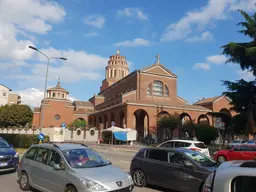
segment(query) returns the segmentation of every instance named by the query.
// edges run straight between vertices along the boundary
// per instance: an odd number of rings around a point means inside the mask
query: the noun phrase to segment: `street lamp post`
[[[42,113],[41,116],[40,121],[41,119],[40,124],[40,134],[42,131],[44,120],[44,110],[46,97],[47,87],[48,75],[48,71],[51,58],[52,59],[56,59],[67,60],[67,58],[61,57],[49,57],[45,54],[39,50],[35,47],[31,46],[29,46],[29,48],[34,50],[38,52],[47,58],[47,65],[46,74],[45,81],[44,92],[43,105],[41,113]]]

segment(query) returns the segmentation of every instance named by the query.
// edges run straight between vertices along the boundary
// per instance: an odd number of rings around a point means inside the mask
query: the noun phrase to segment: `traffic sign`
[[[112,120],[111,125],[114,126],[115,124],[114,120],[113,122]]]
[[[62,123],[61,127],[65,129],[66,128],[66,124],[64,123]]]
[[[215,129],[216,128],[220,128],[222,126],[222,122],[221,118],[216,118],[214,124]]]
[[[42,133],[41,132],[38,136],[39,141],[42,141],[44,139],[45,135]]]

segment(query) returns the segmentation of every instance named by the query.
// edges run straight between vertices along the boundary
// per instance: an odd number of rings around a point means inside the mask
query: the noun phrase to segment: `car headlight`
[[[85,179],[81,179],[81,180],[86,187],[90,189],[92,189],[96,191],[107,190],[106,187],[103,186],[98,183],[91,180]]]
[[[128,179],[129,183],[133,183],[133,181],[132,177],[128,172]]]
[[[14,158],[18,158],[19,156],[18,152],[16,152],[14,156]]]

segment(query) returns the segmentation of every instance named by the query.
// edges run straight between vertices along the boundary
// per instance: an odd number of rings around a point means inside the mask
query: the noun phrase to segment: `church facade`
[[[118,49],[116,54],[111,56],[105,69],[105,77],[100,88],[100,92],[89,99],[89,101],[79,101],[71,102],[68,98],[68,91],[60,87],[60,83],[54,88],[48,90],[45,108],[45,114],[44,127],[59,126],[61,123],[60,118],[65,119],[65,123],[68,124],[77,118],[85,119],[89,127],[95,127],[100,130],[108,128],[112,125],[125,128],[125,127],[137,129],[139,138],[142,139],[150,135],[155,135],[158,137],[162,137],[160,132],[157,127],[158,118],[162,115],[174,114],[178,114],[182,121],[189,120],[193,120],[197,123],[205,123],[213,125],[214,121],[212,117],[207,114],[210,112],[221,112],[226,113],[231,116],[235,115],[230,110],[229,100],[226,96],[221,96],[203,99],[192,105],[177,95],[177,76],[163,65],[160,61],[159,54],[155,63],[147,67],[136,70],[130,73],[128,64],[125,57],[121,55]],[[42,106],[39,108],[35,108],[33,123],[33,128],[39,128]]]

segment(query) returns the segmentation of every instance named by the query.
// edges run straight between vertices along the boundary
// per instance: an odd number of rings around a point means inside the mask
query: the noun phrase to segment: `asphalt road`
[[[130,163],[132,158],[135,153],[136,152],[126,151],[126,152],[118,150],[109,150],[108,148],[104,147],[99,147],[95,148],[93,148],[102,154],[107,158],[115,165],[126,171],[129,171]],[[0,174],[0,191],[3,192],[21,192],[17,183],[17,174],[15,173],[11,173],[7,174]],[[161,189],[156,189],[158,188],[151,186],[153,187],[147,188],[136,188],[135,187],[134,192],[151,192],[164,191]]]

